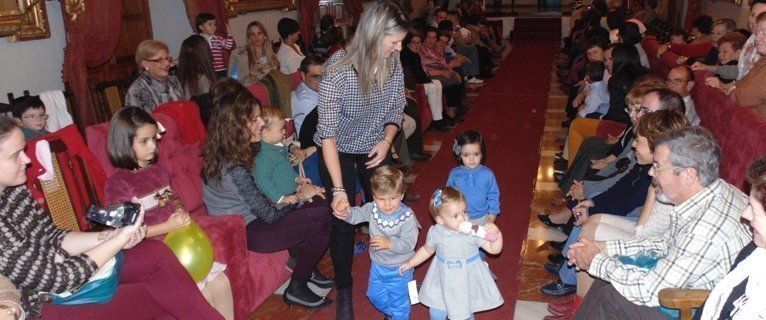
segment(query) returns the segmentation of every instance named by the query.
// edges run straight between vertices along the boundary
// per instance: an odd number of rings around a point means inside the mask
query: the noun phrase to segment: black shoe
[[[558,160],[554,160],[554,171],[559,172],[566,172],[568,168],[568,161],[564,160],[560,160],[556,159]]]
[[[446,121],[443,119],[437,121],[433,121],[430,126],[430,129],[441,132],[445,132],[449,131],[448,125]]]
[[[335,282],[331,279],[329,279],[322,274],[319,270],[315,269],[312,273],[311,277],[308,282],[310,282],[318,287],[323,289],[327,289],[331,288],[335,286]]]
[[[349,288],[338,289],[337,295],[336,314],[336,320],[354,320],[353,304],[352,299],[352,287],[347,287]]]
[[[421,197],[420,195],[414,194],[405,194],[403,201],[409,201],[414,202],[418,201]]]
[[[329,305],[333,302],[331,299],[319,296],[309,289],[306,282],[300,282],[291,280],[290,283],[284,293],[283,298],[284,302],[291,306],[296,305],[311,309],[317,309],[325,307]]]
[[[562,224],[557,224],[551,221],[548,215],[537,215],[538,220],[539,220],[549,227],[553,227],[555,228],[563,226]]]
[[[570,126],[571,122],[571,120],[565,120],[561,122],[561,126],[563,127],[567,127],[568,128]]]
[[[431,156],[429,154],[423,153],[411,153],[410,156],[411,159],[417,161],[426,161],[430,160]]]
[[[562,263],[545,263],[544,266],[545,270],[549,272],[554,275],[559,275],[559,271],[562,266]]]
[[[384,320],[393,320],[393,319],[392,317],[388,315],[383,315],[385,316],[381,319]]]
[[[543,286],[540,288],[541,292],[547,295],[554,296],[564,296],[574,294],[577,290],[577,286],[575,285],[564,284],[560,279]]]
[[[565,173],[563,172],[557,172],[555,173],[554,174],[554,178],[557,183],[565,178]]]
[[[555,253],[553,254],[549,254],[547,257],[550,262],[556,264],[560,264],[565,260],[564,256],[560,253]]]

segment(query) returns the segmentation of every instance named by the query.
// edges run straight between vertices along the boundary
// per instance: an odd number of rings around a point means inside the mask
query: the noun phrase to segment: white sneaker
[[[472,77],[467,77],[466,83],[469,84],[480,84],[484,83],[484,81],[475,77],[471,76]]]

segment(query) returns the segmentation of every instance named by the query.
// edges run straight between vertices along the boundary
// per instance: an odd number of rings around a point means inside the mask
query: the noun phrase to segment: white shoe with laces
[[[480,84],[484,83],[484,81],[473,76],[469,76],[471,77],[467,77],[466,83],[469,84]]]

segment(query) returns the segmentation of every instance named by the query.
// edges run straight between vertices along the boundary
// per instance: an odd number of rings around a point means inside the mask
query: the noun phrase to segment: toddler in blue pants
[[[409,260],[413,255],[418,236],[419,225],[413,211],[401,202],[404,195],[404,181],[402,172],[392,166],[388,165],[379,167],[371,177],[371,188],[374,201],[361,207],[354,207],[349,210],[341,210],[347,212],[334,212],[335,216],[353,225],[369,221],[371,267],[367,295],[374,306],[384,314],[384,319],[392,319],[397,320],[408,319],[411,307],[407,285],[413,278],[413,271],[409,270],[400,275],[398,271],[400,265]]]

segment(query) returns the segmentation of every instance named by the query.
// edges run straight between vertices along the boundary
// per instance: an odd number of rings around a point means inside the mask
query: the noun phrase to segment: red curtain
[[[314,24],[315,26],[314,17],[319,5],[319,0],[301,0],[299,9],[300,17],[300,24],[301,38],[305,46],[308,47],[310,46],[313,39],[314,33]]]
[[[71,21],[69,17],[65,17],[65,25],[67,33],[67,44],[65,50],[63,73],[64,81],[68,84],[76,99],[77,108],[76,112],[83,126],[94,124],[97,120],[89,93],[87,78],[87,68],[97,67],[105,63],[112,57],[118,43],[121,21],[121,0],[85,0],[85,11],[79,15],[75,21]],[[62,12],[67,12],[63,9],[66,2],[62,1]]]
[[[192,28],[196,34],[199,32],[196,28],[195,23],[196,16],[200,13],[206,12],[216,15],[217,33],[221,35],[226,35],[226,25],[228,22],[228,15],[225,9],[223,0],[184,0],[188,17]]]
[[[348,14],[353,17],[353,20],[352,25],[357,25],[359,22],[361,15],[361,14],[364,9],[362,4],[360,0],[344,0]]]

